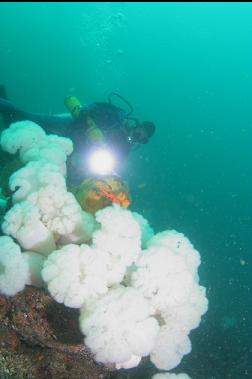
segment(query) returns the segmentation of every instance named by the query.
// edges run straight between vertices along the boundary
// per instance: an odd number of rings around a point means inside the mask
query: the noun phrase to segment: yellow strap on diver
[[[104,140],[104,135],[101,129],[97,127],[94,121],[90,118],[88,118],[87,123],[88,127],[86,131],[86,133],[88,140],[92,143],[96,143],[103,142]]]
[[[92,143],[103,142],[104,140],[104,135],[100,129],[96,127],[90,127],[86,132],[88,140]]]

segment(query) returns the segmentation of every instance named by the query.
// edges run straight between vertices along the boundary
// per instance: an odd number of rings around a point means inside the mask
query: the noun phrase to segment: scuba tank
[[[65,99],[64,104],[68,110],[71,114],[74,119],[78,118],[80,114],[82,107],[82,106],[79,100],[74,96],[70,96]]]

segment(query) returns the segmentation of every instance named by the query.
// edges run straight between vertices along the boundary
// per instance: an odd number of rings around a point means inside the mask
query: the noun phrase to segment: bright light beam
[[[111,153],[111,152],[103,148],[99,148],[92,153],[89,159],[89,165],[92,172],[99,175],[103,175],[112,174],[113,171],[115,167],[115,161],[114,157]]]

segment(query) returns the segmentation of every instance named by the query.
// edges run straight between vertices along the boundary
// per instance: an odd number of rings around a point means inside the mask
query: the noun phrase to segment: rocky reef
[[[83,343],[83,337],[79,330],[78,318],[79,314],[78,310],[66,307],[53,300],[44,289],[40,289],[29,286],[25,290],[12,297],[0,296],[0,378],[31,379],[57,378],[106,379],[110,377],[113,369],[96,363],[93,359],[91,352],[87,349]]]

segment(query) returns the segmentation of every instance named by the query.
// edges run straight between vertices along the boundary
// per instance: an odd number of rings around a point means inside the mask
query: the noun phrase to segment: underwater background
[[[145,216],[157,232],[169,228],[182,232],[188,237],[201,254],[200,283],[207,288],[209,308],[199,327],[191,333],[192,351],[173,372],[186,372],[194,379],[241,379],[252,378],[252,296],[251,291],[252,265],[252,152],[252,3],[132,3],[126,2],[108,3],[23,3],[0,3],[0,83],[5,85],[11,101],[24,110],[54,114],[66,112],[63,103],[65,97],[74,94],[84,103],[106,100],[109,93],[115,90],[133,104],[135,116],[142,120],[153,120],[157,127],[156,134],[149,144],[134,151],[121,174],[128,181],[133,199],[132,208]],[[150,363],[144,368],[127,371],[124,377],[149,379],[156,370]],[[115,373],[115,378],[123,377],[121,373]]]

